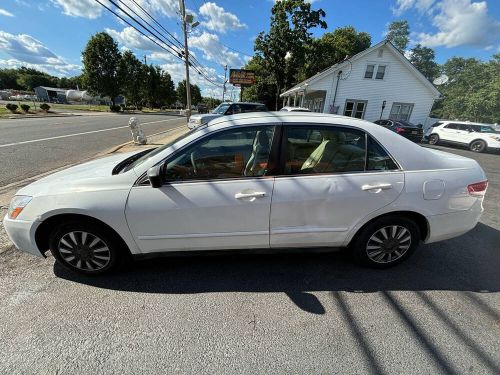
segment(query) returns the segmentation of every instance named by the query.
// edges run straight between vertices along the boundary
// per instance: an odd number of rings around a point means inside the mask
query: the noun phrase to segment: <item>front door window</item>
[[[274,126],[238,128],[220,132],[208,137],[178,153],[166,163],[165,177],[167,181],[209,180],[261,176],[266,175],[270,170],[269,157],[274,134]]]

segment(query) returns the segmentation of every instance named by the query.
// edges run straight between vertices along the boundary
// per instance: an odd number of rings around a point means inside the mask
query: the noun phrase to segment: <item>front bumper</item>
[[[459,236],[473,229],[479,221],[483,210],[482,203],[482,199],[478,199],[469,210],[460,211],[444,214],[430,216],[426,217],[429,224],[429,234],[427,238],[424,242],[429,243],[445,240]]]
[[[14,244],[17,249],[21,250],[40,257],[44,257],[44,256],[37,247],[35,239],[35,234],[36,230],[41,223],[40,221],[33,221],[13,220],[8,218],[8,215],[6,215],[3,220],[3,225],[9,238]]]

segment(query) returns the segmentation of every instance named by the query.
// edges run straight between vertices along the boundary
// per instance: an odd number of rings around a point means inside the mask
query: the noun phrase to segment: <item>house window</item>
[[[374,78],[382,80],[384,78],[386,66],[382,65],[379,65],[377,70],[376,77]]]
[[[365,78],[373,79],[372,78],[374,73],[375,67],[375,65],[369,64],[368,63],[365,73]]]
[[[323,112],[323,99],[321,98],[316,98],[318,99],[314,99],[313,106],[313,107],[312,111],[315,112],[319,112],[319,113]]]
[[[344,115],[346,116],[353,117],[361,119],[363,119],[367,103],[367,101],[361,100],[353,100],[347,99],[346,102],[344,109]]]
[[[399,120],[408,121],[410,118],[414,105],[415,104],[407,103],[393,103],[389,117],[390,119],[395,120]]]

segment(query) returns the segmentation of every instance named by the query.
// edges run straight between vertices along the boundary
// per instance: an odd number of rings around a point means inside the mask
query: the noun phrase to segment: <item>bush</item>
[[[30,106],[26,104],[21,104],[21,109],[26,113],[28,113],[30,109]]]
[[[47,103],[43,103],[39,105],[40,109],[46,112],[48,112],[50,108],[50,104],[49,106]]]
[[[136,108],[138,109],[136,110],[142,111],[143,107],[140,105],[139,104]]]
[[[119,105],[111,105],[110,108],[111,111],[114,112],[120,112],[121,108]]]
[[[13,113],[15,113],[18,107],[18,105],[10,103],[8,103],[7,105],[6,103],[6,108]]]

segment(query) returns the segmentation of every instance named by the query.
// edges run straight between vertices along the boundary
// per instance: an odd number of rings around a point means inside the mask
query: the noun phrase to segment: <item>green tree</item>
[[[259,56],[255,56],[249,60],[245,66],[245,69],[253,70],[255,72],[256,80],[255,84],[244,88],[242,95],[243,101],[258,102],[264,103],[268,108],[272,108],[275,106],[276,94],[276,85],[274,80],[270,73],[266,68],[263,57]]]
[[[322,35],[321,38],[314,39],[310,46],[307,49],[307,56],[305,65],[298,80],[301,81],[335,64],[344,60],[346,56],[352,56],[370,47],[371,43],[371,36],[365,32],[357,32],[355,28],[351,26],[336,28],[333,32],[328,32]]]
[[[20,87],[24,90],[32,91],[35,87],[42,86],[46,86],[53,87],[57,86],[58,78],[50,75],[46,73],[38,71],[35,69],[23,67],[18,69],[17,76],[17,82]]]
[[[17,83],[18,75],[18,70],[16,69],[0,69],[0,89],[11,89],[18,90],[23,88]]]
[[[186,90],[186,81],[184,80],[180,82],[179,81],[176,92],[177,94],[177,100],[181,102],[185,107],[187,103]],[[190,85],[191,98],[191,102],[193,105],[197,105],[198,103],[202,102],[201,90],[200,89],[197,85]]]
[[[274,107],[278,110],[279,102],[279,95],[282,89],[296,82],[299,69],[303,66],[307,47],[312,41],[311,29],[315,27],[327,28],[327,24],[323,19],[326,13],[321,9],[312,11],[310,3],[303,0],[280,0],[273,5],[270,23],[270,29],[268,33],[261,32],[256,39],[254,49],[258,56],[262,57],[264,66],[270,72],[275,84]]]
[[[177,97],[177,93],[176,92],[174,83],[169,73],[161,70],[160,76],[159,99],[160,107],[165,106],[169,106],[175,102]]]
[[[500,54],[495,54],[489,62],[483,62],[474,58],[468,58],[454,57],[446,61],[442,68],[442,72],[449,76],[449,83],[438,87],[443,95],[443,99],[435,103],[431,116],[440,118],[451,119],[465,120],[489,123],[498,123],[500,120]]]
[[[82,75],[82,79],[86,89],[93,95],[109,96],[114,106],[115,104],[115,98],[120,92],[120,81],[118,71],[121,56],[117,44],[110,35],[104,32],[95,34],[91,37],[82,53],[84,66]]]
[[[121,83],[120,88],[121,94],[125,96],[128,105],[132,104],[137,108],[141,103],[142,98],[141,91],[141,87],[144,83],[144,71],[142,62],[136,58],[134,54],[131,51],[127,50],[122,55],[119,63],[118,74]]]
[[[410,27],[408,21],[404,20],[394,21],[389,25],[387,34],[386,39],[392,42],[396,48],[398,48],[401,52],[405,51],[409,42]]]
[[[410,50],[410,54],[409,61],[430,81],[437,77],[439,73],[439,67],[435,60],[435,53],[433,49],[426,47],[424,47],[418,44]]]

